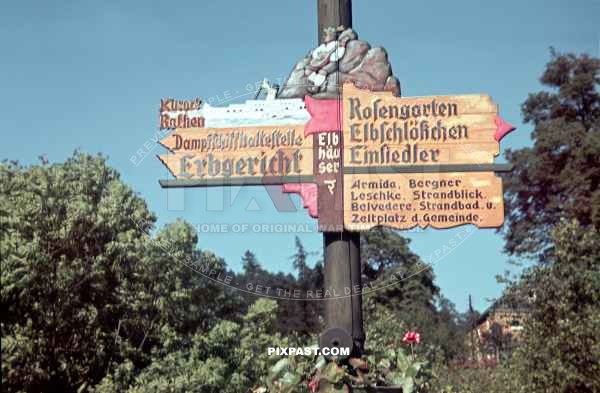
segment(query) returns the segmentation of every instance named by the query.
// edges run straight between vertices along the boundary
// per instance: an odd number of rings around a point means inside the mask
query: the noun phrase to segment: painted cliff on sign
[[[365,41],[359,40],[356,32],[352,29],[341,26],[336,28],[330,27],[324,30],[324,42],[312,50],[296,64],[278,93],[277,97],[282,99],[303,98],[307,95],[317,98],[338,98],[340,94],[340,88],[342,84],[350,82],[359,88],[374,91],[391,91],[395,96],[400,96],[400,83],[394,75],[385,49],[381,47],[372,47]]]

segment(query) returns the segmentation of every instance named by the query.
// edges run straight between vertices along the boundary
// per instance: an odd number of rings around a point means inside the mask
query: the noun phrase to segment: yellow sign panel
[[[177,129],[160,143],[173,153],[160,155],[159,158],[177,179],[212,180],[249,177],[313,175],[313,155],[312,138],[304,138],[304,125],[290,125],[288,126],[265,126],[230,128],[203,128]]]
[[[465,95],[398,98],[387,92],[375,92],[359,89],[350,84],[345,84],[343,91],[343,99],[344,167],[371,167],[394,166],[493,163],[495,156],[499,154],[499,144],[494,137],[497,127],[497,119],[498,107],[488,95]]]
[[[501,179],[491,172],[451,172],[449,173],[397,173],[375,174],[344,174],[344,225],[347,230],[362,231],[377,226],[385,226],[397,229],[407,229],[415,227],[449,228],[465,224],[473,224],[479,227],[500,227],[504,219],[504,211]]]

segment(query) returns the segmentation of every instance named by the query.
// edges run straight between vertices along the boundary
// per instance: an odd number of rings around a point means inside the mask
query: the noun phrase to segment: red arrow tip
[[[305,96],[305,103],[307,110],[311,116],[309,120],[305,125],[304,133],[305,137],[311,134],[322,132],[338,131],[342,131],[342,122],[341,117],[342,111],[341,100],[333,99],[314,99],[309,96]]]
[[[500,142],[501,139],[516,128],[502,119],[498,114],[495,118],[496,130],[494,137],[497,142]]]
[[[313,183],[291,183],[283,184],[282,192],[287,193],[296,193],[300,195],[303,201],[303,207],[308,208],[309,215],[314,218],[318,218],[317,185]]]

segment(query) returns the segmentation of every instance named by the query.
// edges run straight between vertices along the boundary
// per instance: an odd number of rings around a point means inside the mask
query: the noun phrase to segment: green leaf
[[[302,377],[298,375],[290,372],[285,372],[280,380],[281,383],[285,386],[295,386],[300,383]]]
[[[327,364],[327,360],[321,355],[320,354],[315,365],[315,369],[320,370]]]
[[[405,378],[403,382],[401,384],[403,392],[404,393],[412,393],[414,390],[414,382],[412,378]]]
[[[401,385],[404,383],[405,377],[403,374],[396,371],[392,372],[390,372],[385,375],[386,379],[385,377],[386,382],[392,385],[396,386]]]
[[[410,367],[411,363],[411,361],[408,356],[405,355],[403,351],[399,350],[400,351],[397,351],[396,361],[398,369],[404,372]]]
[[[343,369],[333,362],[330,362],[322,371],[321,378],[327,381],[334,383],[341,381],[344,376],[344,373]]]
[[[417,368],[415,368],[413,364],[406,369],[404,373],[406,376],[407,377],[412,378],[416,377],[416,376],[418,372]]]
[[[391,367],[391,363],[389,359],[385,358],[379,361],[378,366],[381,368],[388,369]]]
[[[276,364],[270,369],[269,374],[270,378],[273,379],[280,375],[284,370],[288,368],[289,364],[289,359],[287,358],[283,358],[276,362]]]
[[[319,388],[318,392],[321,393],[349,393],[349,387],[345,384],[340,387],[333,383],[325,381],[319,383]]]

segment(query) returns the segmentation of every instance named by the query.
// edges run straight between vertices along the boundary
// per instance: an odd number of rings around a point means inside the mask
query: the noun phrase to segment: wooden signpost
[[[515,128],[498,117],[498,107],[488,95],[471,95],[412,97],[398,97],[399,88],[388,75],[386,81],[369,86],[373,72],[362,72],[359,66],[347,73],[342,72],[345,49],[356,36],[351,29],[351,1],[319,0],[319,28],[343,25],[338,43],[332,46],[332,28],[320,37],[323,43],[312,55],[317,58],[331,45],[333,50],[313,67],[310,60],[299,75],[309,75],[313,92],[326,92],[296,98],[283,88],[284,94],[266,84],[267,98],[224,107],[211,107],[197,99],[189,101],[162,100],[160,126],[175,130],[160,142],[169,152],[158,157],[176,179],[160,180],[161,187],[198,187],[228,185],[282,185],[282,191],[298,193],[311,216],[318,219],[319,230],[323,232],[325,261],[324,290],[339,295],[326,300],[325,314],[327,326],[320,339],[320,346],[353,348],[352,356],[360,356],[364,341],[362,310],[360,247],[360,232],[380,225],[401,230],[415,227],[443,229],[469,224],[482,228],[500,227],[505,219],[501,179],[494,173],[510,170],[508,166],[494,163],[501,139]],[[373,56],[385,63],[388,59],[375,49]],[[343,84],[322,86],[329,79]],[[374,65],[363,60],[365,69]],[[383,69],[390,73],[389,64],[383,64]]]
[[[304,138],[304,125],[298,125],[265,127],[261,126],[229,128],[193,128],[182,130],[176,129],[172,134],[159,142],[169,150],[170,154],[159,155],[159,159],[165,164],[173,176],[179,179],[186,179],[226,184],[235,179],[273,179],[288,176],[311,176],[313,172],[313,155],[312,138]]]

